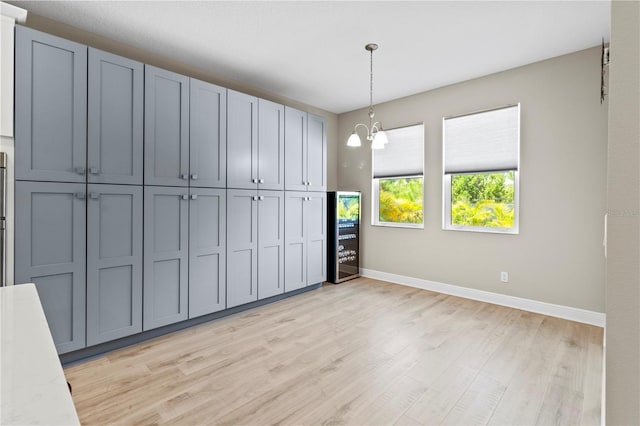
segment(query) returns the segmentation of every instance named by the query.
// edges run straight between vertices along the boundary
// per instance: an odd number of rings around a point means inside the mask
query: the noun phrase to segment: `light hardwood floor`
[[[600,423],[603,329],[564,320],[364,278],[337,285],[325,285],[321,289],[132,346],[65,368],[82,424],[264,424],[333,425],[502,424],[583,425]]]

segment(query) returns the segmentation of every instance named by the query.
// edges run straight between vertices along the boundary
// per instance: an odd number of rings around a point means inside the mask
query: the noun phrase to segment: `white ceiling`
[[[594,1],[323,1],[118,1],[9,1],[36,14],[157,54],[169,57],[239,82],[337,113],[346,112],[369,104],[369,54],[364,49],[365,43],[374,42],[381,46],[374,56],[374,104],[598,45],[603,38],[608,42],[610,31],[610,4],[608,0]]]

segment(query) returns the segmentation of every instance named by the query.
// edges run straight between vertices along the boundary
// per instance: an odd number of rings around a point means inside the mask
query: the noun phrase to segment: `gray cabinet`
[[[228,190],[227,238],[227,307],[233,307],[282,293],[284,289],[284,192],[278,191]]]
[[[82,45],[21,26],[16,26],[15,73],[15,177],[19,180],[27,180],[73,182],[84,182],[86,169],[87,62],[87,47]]]
[[[291,291],[322,282],[326,280],[326,193],[292,192],[286,192],[285,207],[286,224],[285,229],[285,291]]]
[[[188,318],[188,255],[189,197],[187,188],[155,187],[146,186],[144,190],[144,247],[143,262],[144,266],[143,297],[143,331],[180,321]]]
[[[185,76],[147,65],[145,66],[144,155],[144,184],[150,185],[188,186],[189,180],[189,78]]]
[[[85,347],[85,230],[85,184],[17,181],[16,185],[15,200],[15,283],[35,283],[58,353],[65,353]]]
[[[141,186],[89,184],[87,194],[87,345],[93,345],[137,333],[142,331],[142,221],[143,195]]]
[[[202,187],[224,188],[226,184],[226,152],[227,138],[226,129],[227,123],[226,119],[227,107],[227,90],[228,89],[190,78],[190,117],[189,121],[190,131],[190,186]]]
[[[228,94],[227,115],[227,184],[229,188],[250,189],[282,190],[284,186],[284,107],[278,104],[241,93],[229,90]]]
[[[143,64],[138,62],[95,49],[89,47],[88,62],[88,99],[87,180],[91,183],[133,184],[143,185],[143,70]]]
[[[226,309],[226,189],[216,189],[191,188],[190,192],[189,215],[189,319],[202,315]]]
[[[324,118],[289,107],[285,107],[285,189],[296,191],[326,191],[326,124]]]

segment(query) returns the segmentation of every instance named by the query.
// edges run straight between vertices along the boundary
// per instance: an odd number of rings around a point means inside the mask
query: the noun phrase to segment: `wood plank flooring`
[[[364,278],[337,285],[326,284],[321,289],[132,346],[64,369],[73,390],[73,397],[82,424],[226,424],[365,425],[487,424],[506,425],[549,424],[583,425],[600,424],[603,329],[564,320]]]

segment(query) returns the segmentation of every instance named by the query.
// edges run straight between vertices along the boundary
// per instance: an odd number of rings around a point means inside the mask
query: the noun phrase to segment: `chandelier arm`
[[[356,132],[358,127],[361,126],[365,128],[368,134],[370,133],[370,129],[369,128],[366,124],[360,123],[359,123],[354,126],[354,132]]]

